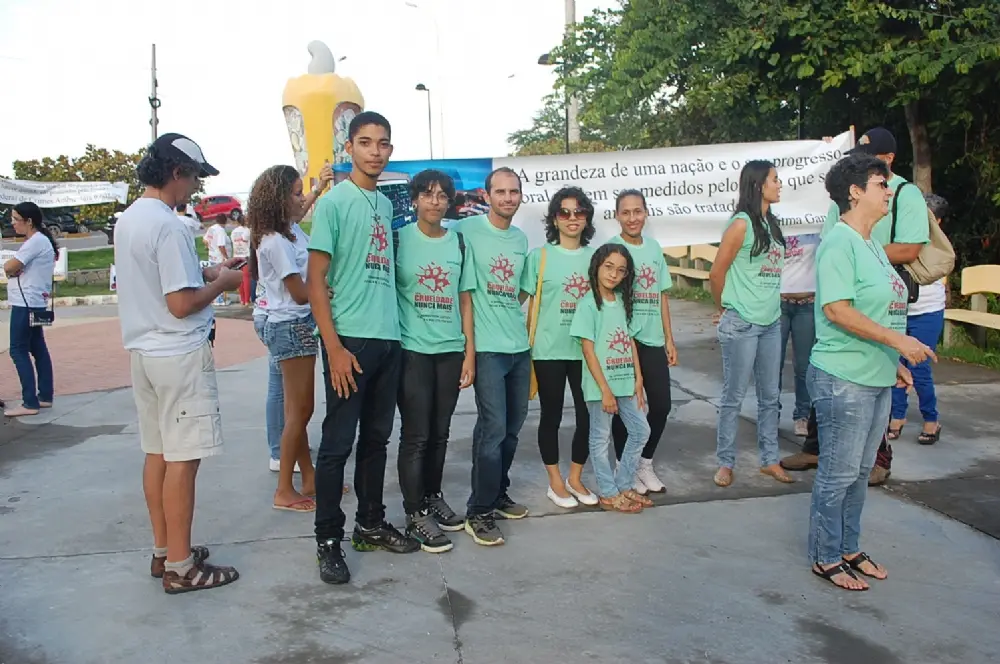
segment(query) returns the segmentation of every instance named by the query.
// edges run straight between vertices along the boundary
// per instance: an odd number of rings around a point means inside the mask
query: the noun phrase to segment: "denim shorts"
[[[263,340],[268,349],[269,353],[276,362],[299,357],[314,356],[318,353],[318,340],[313,334],[315,323],[312,315],[308,314],[304,317],[288,321],[273,322],[269,318],[263,328]]]

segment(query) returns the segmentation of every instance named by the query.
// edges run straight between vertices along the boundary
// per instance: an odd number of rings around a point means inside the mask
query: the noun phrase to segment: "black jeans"
[[[345,515],[341,507],[345,464],[351,453],[357,431],[357,452],[355,463],[354,489],[358,503],[355,522],[365,528],[376,527],[384,518],[383,490],[388,440],[392,430],[399,382],[401,347],[398,341],[341,337],[343,346],[355,356],[363,373],[354,375],[358,390],[345,399],[340,398],[332,387],[326,350],[321,345],[326,399],[326,413],[322,427],[322,437],[316,465],[316,494],[315,534],[318,542],[341,539],[344,533]]]
[[[819,455],[819,446],[818,431],[815,407],[811,407],[809,412],[807,429],[807,433],[802,450],[804,454]]]
[[[666,422],[672,406],[669,364],[664,346],[654,347],[635,342],[648,404],[647,422],[650,428],[650,437],[641,454],[643,459],[652,459],[664,430]],[[612,434],[615,448],[616,458],[620,460],[627,438],[627,431],[620,417],[615,414],[612,424]]]
[[[457,404],[464,353],[424,354],[403,349],[398,404],[401,421],[400,443],[397,460],[397,468],[404,509],[407,514],[413,514],[422,508],[425,497],[440,492],[448,442],[451,419]]]
[[[589,454],[589,415],[582,391],[582,382],[583,360],[537,360],[533,362],[538,386],[538,396],[541,408],[540,419],[538,430],[538,444],[543,464],[550,466],[559,464],[559,442],[558,435],[563,413],[565,389],[568,380],[573,400],[576,419],[571,451],[571,461],[576,464],[585,465]]]

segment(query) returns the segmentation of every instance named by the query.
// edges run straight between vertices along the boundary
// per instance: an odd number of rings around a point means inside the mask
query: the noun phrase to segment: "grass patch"
[[[103,247],[102,248],[71,251],[68,255],[68,271],[74,271],[83,270],[106,269],[114,262],[114,247]],[[199,237],[195,244],[199,260],[207,260],[207,249]]]
[[[303,221],[299,223],[299,224],[302,229],[306,234],[311,236],[312,233],[311,228],[311,221]]]
[[[109,283],[79,285],[62,282],[55,283],[55,297],[79,297],[95,295],[110,295],[115,293],[109,289]]]
[[[675,286],[667,292],[668,296],[672,299],[678,299],[701,302],[711,304],[713,301],[710,291],[702,288],[697,288],[681,287]]]
[[[1000,331],[994,330],[987,330],[987,347],[983,348],[974,344],[965,329],[957,325],[954,334],[954,342],[949,346],[939,346],[937,352],[940,357],[946,358],[954,361],[982,366],[1000,371]]]

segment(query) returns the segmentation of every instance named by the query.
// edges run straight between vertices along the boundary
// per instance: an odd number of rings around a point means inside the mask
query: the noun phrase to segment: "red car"
[[[229,218],[234,221],[238,221],[244,218],[240,201],[234,197],[225,195],[217,195],[215,196],[206,196],[200,202],[194,206],[194,211],[200,221],[208,220],[212,220],[221,215]]]

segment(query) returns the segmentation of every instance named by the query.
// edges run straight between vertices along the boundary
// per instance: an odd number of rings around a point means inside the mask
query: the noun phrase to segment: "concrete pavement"
[[[865,513],[864,548],[889,568],[890,579],[859,595],[838,591],[810,575],[804,553],[811,473],[792,486],[779,485],[757,474],[751,400],[744,409],[736,483],[726,491],[712,485],[719,362],[708,312],[699,305],[678,301],[674,306],[682,365],[673,373],[675,406],[655,463],[669,490],[656,507],[636,517],[558,508],[544,498],[545,477],[536,446],[537,404],[533,403],[512,472],[514,496],[530,506],[531,518],[502,524],[508,544],[492,549],[478,547],[463,533],[455,534],[456,550],[439,556],[347,553],[354,579],[347,588],[319,583],[313,556],[312,517],[270,510],[275,476],[268,472],[262,420],[267,360],[235,364],[219,372],[227,451],[202,465],[195,539],[212,545],[212,561],[237,565],[243,578],[227,589],[169,598],[147,574],[150,543],[141,484],[134,406],[129,389],[60,397],[50,413],[0,427],[0,664],[140,662],[291,664],[349,662],[638,662],[934,664],[994,662],[1000,643],[1000,545],[989,533],[983,514],[996,505],[1000,446],[995,408],[1000,392],[995,373],[945,369],[939,394],[945,434],[938,446],[925,449],[906,437],[898,443],[890,489],[872,489]],[[457,509],[467,498],[474,405],[471,392],[465,392],[454,417],[445,494]],[[401,524],[402,512],[391,444],[385,496],[390,520]],[[784,394],[783,447],[794,450],[788,415],[792,394]],[[311,441],[318,444],[321,416],[310,424]],[[570,428],[561,431],[563,454],[568,456]],[[354,497],[347,495],[344,507],[352,524]],[[930,510],[914,501],[942,503]]]

